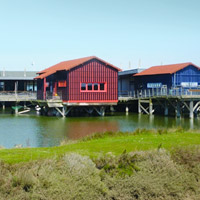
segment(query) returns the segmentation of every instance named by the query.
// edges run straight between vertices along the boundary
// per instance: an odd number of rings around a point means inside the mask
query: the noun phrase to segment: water
[[[173,117],[152,116],[144,115],[133,114],[125,115],[125,113],[114,113],[114,115],[107,116],[103,117],[71,117],[69,118],[37,116],[34,112],[34,114],[19,115],[17,116],[7,113],[0,113],[0,145],[7,148],[11,148],[22,143],[23,147],[27,146],[34,147],[41,147],[54,146],[59,145],[62,140],[67,139],[77,139],[82,137],[96,132],[115,131],[133,131],[138,128],[145,128],[149,129],[158,128],[168,128],[181,127],[185,129],[199,129],[200,119],[197,118],[193,120],[187,118],[177,119]]]

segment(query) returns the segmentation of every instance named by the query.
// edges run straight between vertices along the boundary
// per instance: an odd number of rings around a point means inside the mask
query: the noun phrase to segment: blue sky
[[[62,61],[72,59],[93,55],[95,55],[123,69],[129,69],[131,63],[131,68],[137,68],[140,59],[142,69],[155,65],[185,62],[189,61],[200,66],[200,0],[0,0],[0,70],[38,70],[45,68]],[[30,64],[34,61],[34,65]]]

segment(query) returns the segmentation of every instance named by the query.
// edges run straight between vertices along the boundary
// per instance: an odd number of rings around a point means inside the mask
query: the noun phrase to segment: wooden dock
[[[11,92],[13,91],[9,92],[5,91],[7,92],[0,92],[0,102],[14,102],[27,101],[36,100],[36,92]]]
[[[2,106],[3,110],[5,109],[6,105],[6,103],[11,103],[16,106],[14,107],[17,108],[18,108],[18,104],[23,103],[24,105],[24,107],[26,107],[25,111],[27,111],[26,102],[31,102],[35,100],[36,100],[37,94],[36,96],[36,92],[29,92],[25,91],[21,92],[17,91],[19,92],[11,91],[1,91],[0,94],[0,103]],[[18,113],[18,109],[15,109],[15,113]]]
[[[126,111],[129,111],[128,106],[132,103],[130,102],[134,102],[137,103],[138,107],[138,113],[144,113],[150,115],[154,113],[156,109],[163,110],[163,114],[167,117],[169,113],[169,109],[175,113],[176,117],[181,117],[183,113],[184,114],[188,114],[190,118],[194,118],[195,114],[196,116],[199,111],[200,113],[200,90],[198,89],[190,89],[186,90],[176,89],[165,90],[159,89],[155,89],[157,90],[144,90],[138,91],[129,95],[129,94],[121,96],[119,96],[119,103],[124,103],[127,105],[126,107]]]

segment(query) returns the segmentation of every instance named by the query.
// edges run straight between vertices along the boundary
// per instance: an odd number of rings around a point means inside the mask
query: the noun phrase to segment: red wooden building
[[[37,99],[44,100],[60,98],[66,105],[79,105],[87,103],[89,105],[100,103],[102,105],[112,105],[117,104],[118,100],[118,72],[120,69],[105,61],[95,56],[90,56],[92,57],[88,57],[72,60],[66,61],[59,63],[44,70],[39,72],[37,78]]]

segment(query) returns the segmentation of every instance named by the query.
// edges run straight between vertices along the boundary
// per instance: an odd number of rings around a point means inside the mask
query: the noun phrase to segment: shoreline
[[[77,153],[81,155],[88,156],[91,158],[95,158],[101,155],[104,155],[109,152],[113,153],[115,155],[119,155],[125,150],[128,152],[143,151],[156,149],[161,148],[168,150],[179,147],[200,145],[200,135],[198,131],[185,131],[182,129],[173,129],[169,130],[165,129],[152,130],[142,129],[138,129],[133,132],[113,132],[97,133],[90,136],[85,137],[81,139],[74,141],[69,140],[61,142],[60,146],[49,147],[21,148],[4,149],[0,149],[0,160],[4,162],[13,164],[23,162],[27,162],[31,161],[51,158],[56,157],[60,157],[67,153]]]

